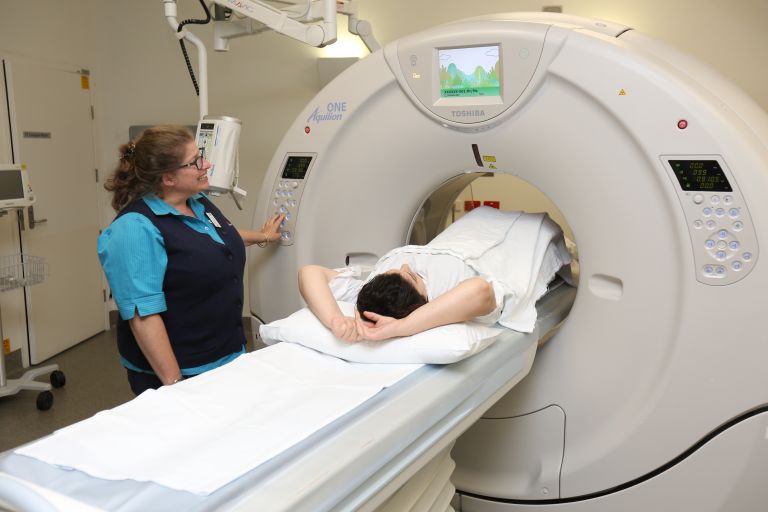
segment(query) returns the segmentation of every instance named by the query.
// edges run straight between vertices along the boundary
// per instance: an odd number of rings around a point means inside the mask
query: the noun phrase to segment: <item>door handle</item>
[[[41,224],[47,222],[47,219],[43,218],[44,219],[36,219],[34,215],[34,206],[30,206],[28,207],[28,211],[29,225],[30,229],[34,229],[37,224]]]

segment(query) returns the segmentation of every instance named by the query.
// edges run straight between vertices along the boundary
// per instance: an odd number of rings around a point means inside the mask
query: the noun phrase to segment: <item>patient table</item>
[[[166,488],[157,484],[96,479],[78,471],[62,469],[9,451],[0,456],[0,471],[75,499],[91,506],[112,511],[141,511],[160,508],[168,510],[261,510],[278,511],[365,510],[404,510],[416,508],[447,510],[454,491],[448,479],[454,465],[449,455],[453,441],[494,403],[527,374],[531,367],[539,341],[565,318],[574,300],[576,289],[562,283],[537,303],[539,314],[536,330],[530,335],[507,330],[489,347],[479,354],[452,365],[426,365],[314,434],[210,495],[202,496]],[[419,470],[429,465],[428,471],[419,476]]]

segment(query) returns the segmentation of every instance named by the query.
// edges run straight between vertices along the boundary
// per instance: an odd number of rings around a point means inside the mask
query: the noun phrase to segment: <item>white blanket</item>
[[[297,443],[420,367],[419,364],[385,365],[349,363],[294,344],[280,344],[244,355],[227,365],[175,385],[145,392],[130,402],[58,431],[49,436],[14,451],[54,465],[74,468],[101,479],[151,481],[170,488],[205,495],[214,491]]]
[[[567,250],[561,228],[544,213],[503,212],[489,207],[481,207],[472,211],[444,230],[426,246],[406,246],[393,250],[382,259],[401,252],[454,255],[479,274],[502,289],[504,295],[502,312],[498,322],[505,327],[522,332],[531,332],[535,325],[536,315],[535,302],[546,292],[548,284],[562,266],[570,263],[570,255]]]

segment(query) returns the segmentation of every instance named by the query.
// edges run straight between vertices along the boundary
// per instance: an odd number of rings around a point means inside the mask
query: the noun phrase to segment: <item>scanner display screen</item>
[[[500,96],[501,90],[500,45],[464,47],[438,49],[440,97],[465,97]]]
[[[685,191],[729,192],[731,192],[732,188],[726,177],[724,172],[719,163],[715,160],[669,160],[670,165],[681,187]]]
[[[21,199],[25,198],[21,170],[4,170],[0,172],[0,200],[5,200]]]
[[[282,179],[304,179],[313,158],[312,156],[289,156],[286,161],[282,173]]]

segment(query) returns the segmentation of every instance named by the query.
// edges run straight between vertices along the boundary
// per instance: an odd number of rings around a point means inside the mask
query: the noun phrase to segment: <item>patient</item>
[[[510,226],[525,215],[518,212],[500,212],[482,207],[469,213],[450,227],[440,236],[425,246],[406,246],[393,250],[378,261],[365,281],[354,268],[333,270],[316,265],[303,266],[299,272],[299,289],[310,310],[337,338],[350,342],[364,339],[377,341],[410,335],[439,326],[471,320],[491,325],[497,322],[504,311],[512,309],[514,305],[505,309],[505,301],[516,294],[510,292],[509,279],[480,271],[484,268],[502,268],[511,259],[507,253],[493,251],[509,250],[501,242],[511,231]],[[343,316],[337,301],[357,302],[355,317]],[[539,224],[547,225],[552,233],[562,234],[558,227],[544,215],[538,214]],[[473,260],[466,255],[475,251],[475,246],[484,244],[488,249]],[[489,218],[496,222],[496,231],[484,230]],[[484,231],[477,236],[485,239],[477,245],[473,239],[474,229]],[[477,264],[490,255],[491,265]],[[552,275],[564,261],[557,260]],[[463,225],[471,232],[461,231]],[[528,285],[529,279],[519,279]],[[532,246],[537,242],[534,235]]]
[[[403,263],[398,267],[386,259],[379,260],[372,274],[377,274],[361,287],[362,281],[351,279],[345,273],[316,265],[306,265],[299,270],[299,283],[300,291],[311,311],[337,338],[350,342],[364,339],[378,341],[396,337],[409,336],[438,326],[470,320],[485,319],[484,323],[493,324],[500,311],[500,306],[491,283],[484,278],[468,276],[447,290],[436,290],[432,296],[434,300],[428,300],[427,284],[424,278],[428,257],[422,257],[413,262],[415,270],[407,263]],[[344,316],[336,301],[350,299],[355,290],[359,290],[356,301],[357,307],[354,318]]]

